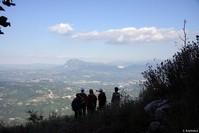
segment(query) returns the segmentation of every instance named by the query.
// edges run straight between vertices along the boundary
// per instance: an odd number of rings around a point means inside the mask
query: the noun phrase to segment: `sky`
[[[69,59],[80,59],[86,61],[102,62],[123,61],[129,61],[136,62],[157,59],[165,60],[171,58],[181,48],[183,43],[179,36],[183,37],[182,30],[184,21],[186,18],[186,29],[188,40],[195,40],[195,36],[199,34],[199,19],[198,15],[199,9],[199,0],[57,0],[59,1],[49,0],[38,1],[30,0],[12,0],[17,5],[9,8],[1,4],[1,5],[6,11],[0,13],[1,16],[6,16],[11,23],[11,27],[1,28],[5,35],[0,35],[0,64],[31,64],[38,63],[59,64],[63,64]]]

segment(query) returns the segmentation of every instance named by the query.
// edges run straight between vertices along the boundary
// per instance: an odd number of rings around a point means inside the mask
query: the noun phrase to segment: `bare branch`
[[[183,32],[184,35],[183,38],[180,36],[179,37],[183,42],[184,45],[188,44],[187,43],[187,39],[186,26],[187,21],[185,19],[184,21],[183,30],[182,28]]]

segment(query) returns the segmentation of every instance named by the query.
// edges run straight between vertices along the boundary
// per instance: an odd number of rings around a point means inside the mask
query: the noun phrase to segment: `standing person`
[[[98,96],[98,103],[99,109],[103,109],[105,106],[106,102],[106,98],[105,91],[104,93],[102,89],[99,89],[99,93],[100,92]]]
[[[87,98],[87,113],[90,114],[94,113],[96,109],[97,102],[97,98],[94,94],[92,89],[90,89],[89,92],[89,94]]]
[[[81,105],[81,98],[79,94],[77,93],[75,98],[73,100],[71,104],[72,108],[72,110],[73,110],[75,114],[75,118],[81,117],[82,116]]]
[[[81,88],[81,93],[79,93],[81,98],[81,106],[83,114],[84,117],[86,114],[86,104],[87,94],[84,93],[84,88]]]
[[[118,87],[115,87],[114,89],[115,91],[112,95],[111,104],[116,107],[117,106],[121,105],[120,104],[120,93],[117,91],[119,90]]]

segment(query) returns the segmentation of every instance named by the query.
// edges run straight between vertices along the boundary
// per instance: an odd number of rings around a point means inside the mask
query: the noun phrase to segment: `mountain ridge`
[[[81,70],[98,71],[127,71],[131,69],[138,68],[142,68],[140,69],[144,70],[148,67],[144,64],[138,64],[128,63],[128,66],[126,62],[125,64],[119,63],[113,63],[115,64],[108,63],[94,62],[83,61],[78,59],[72,59],[68,60],[64,65],[59,66],[59,68],[62,68],[64,70]]]

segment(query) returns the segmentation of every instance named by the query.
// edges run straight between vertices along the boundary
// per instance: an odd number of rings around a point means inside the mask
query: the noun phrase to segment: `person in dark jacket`
[[[83,114],[84,117],[86,114],[86,104],[87,96],[84,92],[84,88],[81,88],[81,93],[79,93],[81,97],[81,106]]]
[[[81,117],[82,116],[81,103],[81,98],[79,93],[77,93],[75,98],[73,100],[71,104],[72,108],[72,110],[73,110],[75,114],[75,118]]]
[[[99,89],[99,93],[100,92],[98,96],[98,103],[99,109],[103,109],[105,107],[106,103],[106,98],[105,91],[104,93],[102,89]]]
[[[97,98],[94,94],[92,89],[90,89],[89,92],[89,94],[87,98],[87,113],[89,114],[93,114],[95,111],[96,110]]]
[[[118,87],[113,88],[115,89],[115,91],[112,95],[112,97],[111,102],[112,106],[116,107],[120,105],[120,100],[121,94],[117,91],[119,90]]]

